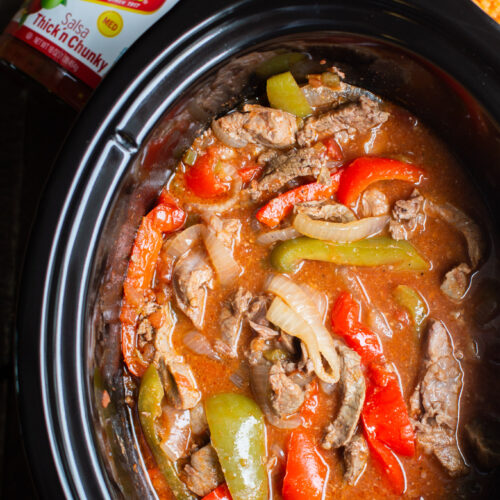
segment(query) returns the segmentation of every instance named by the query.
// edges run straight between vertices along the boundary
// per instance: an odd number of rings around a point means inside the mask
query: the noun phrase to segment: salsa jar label
[[[115,62],[138,37],[176,4],[178,0],[29,0],[14,17],[7,29],[7,33],[23,41],[55,61],[69,72],[92,88],[96,87]]]

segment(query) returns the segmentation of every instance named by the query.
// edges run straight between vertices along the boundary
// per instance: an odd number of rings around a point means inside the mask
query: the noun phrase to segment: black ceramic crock
[[[105,80],[75,125],[60,155],[43,198],[34,227],[24,271],[19,306],[17,348],[17,377],[23,430],[31,465],[42,498],[155,498],[138,450],[129,408],[123,403],[127,390],[123,384],[117,315],[117,300],[135,230],[141,216],[150,207],[176,158],[192,137],[216,113],[237,103],[242,96],[256,91],[252,84],[243,85],[241,79],[263,52],[284,48],[308,50],[316,55],[330,57],[346,70],[348,80],[407,107],[441,136],[461,160],[492,212],[498,214],[500,175],[500,32],[494,22],[468,0],[403,0],[247,1],[233,4],[217,1],[181,0],[174,9],[130,49]],[[149,140],[168,134],[171,160],[146,170],[141,165]],[[112,396],[106,410],[100,402],[104,388]]]

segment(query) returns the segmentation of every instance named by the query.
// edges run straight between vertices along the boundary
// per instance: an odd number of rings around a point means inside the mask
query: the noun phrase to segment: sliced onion
[[[190,420],[192,432],[197,435],[204,434],[202,433],[208,432],[208,424],[205,412],[203,403],[199,402],[197,405],[189,410],[190,414]]]
[[[298,285],[308,294],[309,294],[316,306],[320,315],[321,320],[324,322],[326,318],[326,315],[328,307],[328,298],[325,293],[321,292],[310,286],[304,283]]]
[[[270,455],[274,456],[278,458],[278,460],[284,461],[286,457],[285,453],[283,449],[277,442],[273,442],[273,443],[270,448]]]
[[[301,288],[301,287],[285,276],[281,275],[274,275],[267,286],[267,291],[273,293],[281,298],[296,314],[301,319],[308,325],[317,343],[317,348],[328,364],[330,368],[330,373],[326,373],[320,360],[313,361],[316,373],[324,382],[335,383],[338,381],[340,374],[340,361],[335,347],[335,343],[329,331],[324,327],[322,319],[318,310],[312,299]],[[308,335],[309,343],[304,340],[309,353],[313,359],[310,351],[313,347],[310,335]],[[288,332],[287,332],[297,337],[296,333]],[[270,320],[268,311],[267,319]]]
[[[369,306],[367,316],[367,323],[370,328],[376,333],[381,334],[391,339],[393,332],[385,316],[379,309],[372,305],[373,306]]]
[[[243,183],[242,179],[237,174],[233,179],[232,186],[229,198],[224,201],[220,203],[209,204],[207,203],[189,203],[187,206],[188,210],[192,210],[197,211],[203,213],[221,213],[226,212],[235,207],[235,205],[239,202],[241,190]]]
[[[271,304],[266,316],[269,321],[287,333],[300,339],[306,345],[308,356],[312,360],[316,374],[321,380],[330,383],[335,383],[338,379],[326,372],[324,368],[320,350],[316,336],[310,326],[280,298],[276,297]]]
[[[199,239],[201,235],[201,230],[202,224],[196,224],[189,227],[176,235],[167,242],[167,254],[177,258],[181,256],[194,246]]]
[[[205,226],[202,229],[202,233],[206,248],[219,279],[220,283],[224,286],[231,284],[240,274],[241,270],[234,258],[231,250],[224,245],[216,236],[214,230]]]
[[[295,238],[301,235],[295,228],[291,227],[287,227],[287,228],[270,231],[259,235],[256,240],[259,244],[268,246],[278,241],[283,241]]]
[[[319,384],[323,392],[328,395],[332,395],[334,392],[336,388],[336,386],[332,384],[327,383],[321,380],[320,380]]]
[[[192,330],[185,334],[183,338],[183,342],[185,346],[193,352],[197,354],[206,356],[209,358],[217,361],[221,361],[221,357],[215,351],[212,347],[208,339],[202,334],[196,330]]]
[[[280,418],[275,414],[270,405],[269,372],[271,364],[266,361],[261,361],[250,366],[250,384],[255,400],[261,409],[268,421],[274,426],[281,429],[292,429],[298,427],[302,422],[301,418],[297,414],[287,418]]]
[[[171,407],[167,407],[164,412],[168,422],[168,435],[161,441],[161,447],[171,461],[175,461],[186,455],[191,435],[190,414],[189,410],[178,410]]]
[[[363,283],[357,274],[347,267],[337,267],[336,272],[341,278],[344,285],[352,295],[355,300],[362,303],[367,310],[367,318],[368,326],[377,333],[392,338],[393,332],[385,316],[372,302]]]
[[[320,240],[339,242],[352,242],[372,236],[380,232],[386,226],[390,219],[390,217],[386,215],[375,217],[369,217],[344,223],[338,223],[312,219],[308,215],[299,213],[295,218],[293,224],[294,228],[302,234]]]
[[[234,372],[233,372],[229,378],[229,379],[236,387],[240,388],[240,389],[244,387],[248,379],[248,370],[242,365],[240,365],[238,369]]]

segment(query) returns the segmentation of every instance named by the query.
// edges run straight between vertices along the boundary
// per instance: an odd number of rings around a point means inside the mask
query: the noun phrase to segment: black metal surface
[[[89,327],[90,297],[95,297],[96,259],[104,230],[109,226],[109,215],[140,148],[164,112],[186,95],[196,80],[233,55],[276,37],[301,33],[334,31],[368,36],[367,42],[374,40],[408,49],[452,75],[500,122],[500,56],[495,47],[500,46],[500,35],[491,21],[470,3],[452,0],[439,2],[363,1],[294,2],[276,1],[271,5],[263,1],[241,2],[220,12],[227,2],[202,3],[184,0],[138,42],[109,74],[81,116],[62,152],[41,205],[26,263],[20,299],[18,365],[21,411],[30,455],[42,497],[55,498],[62,493],[73,498],[147,497],[152,495],[148,483],[139,470],[127,484],[105,469],[93,423],[94,412],[90,388],[93,340]],[[403,102],[426,103],[422,96],[411,96],[409,85],[405,95],[393,94]],[[139,458],[132,452],[121,464],[126,467]],[[45,479],[55,468],[60,484]],[[455,138],[453,129],[442,133]],[[39,374],[33,374],[32,366],[38,366]]]

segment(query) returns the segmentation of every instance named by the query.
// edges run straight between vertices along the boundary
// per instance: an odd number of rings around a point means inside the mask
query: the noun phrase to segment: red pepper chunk
[[[339,170],[331,174],[331,178],[332,182],[330,186],[315,182],[303,185],[281,194],[275,198],[271,200],[258,211],[256,215],[257,219],[262,223],[270,227],[276,226],[292,211],[294,206],[298,203],[313,201],[325,200],[332,196],[337,191],[343,170]]]
[[[216,171],[218,160],[216,154],[209,149],[205,154],[199,156],[195,163],[189,168],[185,175],[186,184],[191,191],[197,196],[201,198],[212,198],[217,197],[228,192],[230,188],[230,182],[224,178],[220,178]]]
[[[398,378],[396,374],[387,369],[383,379],[384,385],[369,384],[362,413],[362,419],[365,429],[369,430],[377,439],[388,446],[397,453],[406,456],[413,456],[415,452],[415,432],[410,421]]]
[[[256,164],[251,164],[246,166],[239,169],[238,173],[244,183],[248,183],[261,174],[264,168],[264,165]]]
[[[232,500],[229,490],[226,484],[225,483],[221,485],[220,485],[214,490],[203,498],[202,500]]]
[[[364,364],[367,365],[376,359],[381,357],[383,353],[382,346],[379,338],[377,334],[366,327],[359,321],[360,311],[360,305],[355,301],[350,293],[346,292],[342,292],[337,299],[332,310],[331,320],[333,330],[344,338],[348,346],[357,352],[361,357]]]
[[[363,191],[371,184],[378,181],[387,180],[402,180],[417,184],[424,180],[426,175],[422,168],[394,159],[373,157],[362,157],[354,160],[346,169],[338,188],[337,197],[340,202],[345,205],[352,205]]]
[[[308,393],[307,397],[303,403],[300,409],[300,417],[302,418],[303,426],[305,427],[309,427],[313,426],[318,418],[318,408],[320,404],[319,399],[319,385],[317,379],[314,379],[311,383]]]
[[[328,137],[321,142],[325,145],[327,151],[327,155],[329,159],[334,161],[338,161],[342,160],[343,156],[342,150],[338,144],[333,137]]]
[[[128,368],[134,375],[141,376],[147,367],[137,352],[136,343],[136,324],[138,316],[138,309],[144,304],[147,294],[151,287],[156,264],[163,242],[163,233],[171,232],[181,227],[185,220],[185,212],[180,209],[167,191],[163,190],[160,195],[158,203],[142,220],[136,235],[123,288],[124,292],[120,317],[122,324],[122,352]]]
[[[365,437],[369,445],[371,451],[376,461],[382,469],[394,493],[401,496],[405,491],[406,487],[406,479],[403,467],[395,455],[387,446],[382,443],[365,427],[364,432]]]
[[[289,442],[286,469],[282,492],[283,500],[322,500],[329,473],[328,465],[324,461],[311,438],[305,430],[295,429],[291,434]]]

